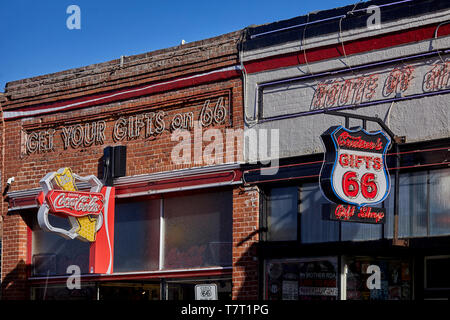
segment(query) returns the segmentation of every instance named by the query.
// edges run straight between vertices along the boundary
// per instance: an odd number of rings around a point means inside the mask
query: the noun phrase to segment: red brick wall
[[[233,199],[233,270],[232,279],[233,283],[232,294],[232,298],[238,300],[254,300],[258,299],[258,268],[259,264],[256,255],[256,245],[259,238],[259,192],[257,187],[243,187],[234,190]]]
[[[242,36],[241,30],[212,38],[198,41],[175,47],[145,53],[124,58],[124,64],[120,67],[120,59],[63,71],[31,78],[13,81],[6,84],[5,95],[8,99],[5,108],[9,109],[41,103],[48,103],[131,86],[152,82],[160,82],[198,72],[204,72],[233,65],[238,63],[237,43]]]
[[[4,218],[3,232],[2,255],[2,298],[3,300],[12,299],[24,299],[28,298],[28,290],[26,282],[27,270],[28,267],[26,263],[27,259],[27,226],[26,224],[20,215],[11,215]]]
[[[89,108],[23,119],[5,121],[5,151],[4,168],[2,174],[2,185],[6,185],[6,178],[14,176],[15,180],[9,191],[25,190],[39,187],[39,181],[46,173],[68,166],[78,175],[101,174],[101,159],[104,147],[108,145],[127,145],[127,176],[159,172],[191,167],[200,165],[194,163],[177,165],[171,162],[171,150],[179,142],[171,140],[171,134],[166,121],[166,130],[155,138],[139,138],[114,142],[112,130],[115,122],[120,116],[126,117],[164,109],[170,116],[180,112],[194,112],[196,120],[202,106],[201,101],[209,98],[213,101],[222,95],[230,107],[232,125],[234,129],[243,128],[242,79],[238,77],[218,82],[208,83],[187,88]],[[134,85],[147,74],[141,70],[150,70],[155,79],[168,78],[178,76],[182,73],[195,73],[208,71],[237,64],[237,49],[238,33],[227,36],[203,41],[198,45],[164,50],[160,53],[167,61],[155,54],[139,57],[147,61],[139,68],[129,68],[127,72],[136,72],[136,79],[130,77],[126,83],[123,79],[115,79],[100,86],[103,75],[109,73],[110,63],[102,64],[103,71],[97,74],[98,79],[88,71],[93,69],[89,67],[59,73],[16,82],[7,85],[6,96],[8,96],[7,109],[32,103],[36,104],[58,99],[89,91],[82,83],[84,77],[88,77],[92,87],[99,91],[110,90],[120,82],[121,85]],[[27,233],[26,214],[7,214],[8,207],[5,201],[1,207],[4,220],[2,278],[3,299],[29,299],[29,292],[26,286],[27,253]],[[62,128],[78,123],[84,123],[99,120],[106,121],[105,140],[103,144],[88,147],[64,148],[61,136]],[[53,128],[57,131],[54,137],[54,151],[28,154],[25,148],[25,133],[49,129]],[[225,124],[215,125],[204,129],[217,128],[224,132],[229,125],[228,120]],[[202,99],[190,101],[200,95],[207,95]],[[41,82],[45,90],[37,91]],[[138,58],[131,58],[127,61],[138,61]],[[217,51],[217,47],[226,49],[221,52]],[[203,148],[210,143],[205,141]]]
[[[171,133],[169,129],[169,120],[177,113],[194,112],[196,119],[206,97],[190,105],[183,102],[182,98],[191,98],[201,94],[210,93],[211,101],[215,101],[218,95],[231,95],[231,101],[226,97],[227,104],[231,104],[232,120],[233,128],[242,128],[243,124],[242,115],[242,104],[241,81],[239,77],[228,81],[204,85],[194,88],[180,90],[120,103],[52,115],[39,116],[30,120],[6,121],[6,144],[5,169],[8,176],[15,176],[15,182],[10,190],[21,190],[38,187],[39,180],[47,173],[63,166],[70,166],[72,170],[80,175],[97,174],[99,169],[99,161],[103,154],[104,147],[108,145],[127,145],[127,172],[128,176],[199,166],[194,164],[176,165],[171,162],[171,150],[179,141],[171,141]],[[162,134],[146,139],[143,134],[137,139],[125,139],[118,141],[113,140],[113,126],[121,113],[124,119],[137,114],[141,114],[163,110],[169,115],[166,120],[166,128]],[[65,151],[63,140],[61,136],[62,128],[79,123],[82,125],[100,120],[106,121],[105,140],[103,144],[86,147],[68,147]],[[54,136],[54,151],[50,152],[26,154],[24,147],[25,139],[21,131],[37,132],[51,127],[57,130]],[[208,126],[205,130],[213,128],[221,129],[225,133],[226,124]],[[126,110],[136,107],[148,106],[129,114],[123,114]],[[161,107],[157,105],[162,102],[166,103]],[[68,123],[76,118],[78,122]],[[193,142],[193,130],[191,130],[191,137]],[[210,143],[204,141],[203,147]],[[213,93],[220,90],[224,93]]]

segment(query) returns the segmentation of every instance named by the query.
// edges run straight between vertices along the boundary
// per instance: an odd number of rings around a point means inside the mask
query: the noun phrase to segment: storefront
[[[448,285],[448,276],[442,271],[448,263],[449,227],[448,211],[449,173],[445,160],[448,156],[448,138],[443,147],[425,145],[418,156],[418,151],[400,151],[407,155],[416,154],[415,159],[404,160],[400,176],[399,215],[398,232],[399,240],[407,240],[406,245],[396,245],[394,239],[394,198],[392,193],[381,207],[386,210],[385,224],[380,224],[330,220],[330,211],[324,210],[329,203],[320,190],[319,183],[320,166],[312,164],[311,157],[305,163],[298,158],[282,163],[278,174],[269,178],[260,176],[250,169],[244,172],[244,179],[250,184],[256,183],[261,189],[262,206],[260,218],[263,232],[257,250],[261,262],[260,271],[262,275],[260,285],[263,289],[261,295],[264,299],[310,300],[319,299],[376,300],[447,299],[449,294]],[[369,268],[376,268],[379,276],[379,289],[370,289],[374,269]],[[426,168],[438,159],[443,165]],[[427,159],[422,155],[435,153]],[[411,165],[420,158],[420,164]]]
[[[2,262],[2,299],[69,300],[194,300],[197,285],[208,285],[215,288],[214,299],[229,300],[232,296],[234,211],[247,196],[238,194],[241,181],[242,96],[237,47],[241,32],[236,32],[215,38],[133,57],[44,76],[46,85],[28,87],[27,82],[40,82],[40,77],[8,83],[5,94],[9,97],[3,109],[8,142],[2,179],[16,177],[5,198],[4,213],[4,258]],[[63,97],[59,91],[59,85],[64,85]]]
[[[449,6],[442,1],[406,1],[402,2],[374,1],[315,13],[285,21],[249,28],[241,53],[245,74],[245,100],[246,130],[278,130],[280,159],[278,164],[248,165],[243,174],[245,185],[258,187],[260,203],[260,239],[256,248],[259,265],[259,292],[255,298],[274,300],[401,300],[445,299],[450,297],[447,272],[441,271],[448,265],[450,233],[450,173],[448,162],[450,141],[448,64],[450,43]],[[332,204],[349,203],[335,200],[342,190],[329,199],[322,187],[323,164],[329,162],[321,136],[338,125],[356,132],[362,128],[370,132],[392,133],[392,145],[386,151],[386,164],[390,179],[390,189],[381,179],[362,173],[340,177],[338,183],[347,184],[347,195],[355,200],[355,208],[365,204],[356,200],[362,193],[367,198],[379,198],[369,215],[373,221],[350,221],[345,216],[358,216],[352,211],[329,211]],[[357,150],[358,161],[344,154],[335,161],[348,168],[361,167],[369,169],[378,166],[374,158]],[[380,28],[371,28],[368,21],[374,11],[366,9],[371,5],[377,5],[381,13]],[[368,145],[359,133],[348,145]],[[377,220],[374,211],[383,213],[383,219]]]
[[[193,299],[195,284],[216,283],[220,298],[231,298],[232,222],[232,187],[211,188],[141,197],[117,198],[115,206],[112,250],[113,256],[111,270],[100,274],[88,270],[94,265],[90,243],[65,238],[42,230],[35,218],[31,223],[31,274],[29,278],[33,297],[37,299],[65,299],[73,297],[92,299],[136,299],[140,300],[181,299]],[[67,285],[67,271],[70,266],[80,267],[82,291],[69,289]],[[51,216],[50,223],[56,227],[64,227],[64,219]],[[186,203],[196,203],[188,207]],[[96,246],[100,240],[96,238]]]
[[[214,296],[218,299],[317,300],[401,300],[448,299],[450,295],[449,263],[450,259],[450,172],[448,166],[450,142],[449,115],[450,3],[440,0],[395,2],[380,0],[322,11],[171,48],[58,73],[7,83],[3,108],[5,142],[1,184],[14,177],[3,203],[2,299],[165,300],[189,300]],[[336,214],[340,201],[327,197],[321,182],[322,168],[327,157],[321,135],[338,126],[355,133],[358,126],[369,134],[382,133],[392,140],[377,155],[357,154],[340,158],[342,165],[384,172],[382,183],[370,175],[340,177],[348,183],[347,196],[357,199],[356,187],[374,202],[348,201],[351,205],[366,209],[358,221],[344,219],[355,214],[348,208]],[[373,19],[369,5],[378,5],[382,20]],[[70,207],[82,197],[90,200],[77,211]],[[380,21],[381,28],[367,22]]]

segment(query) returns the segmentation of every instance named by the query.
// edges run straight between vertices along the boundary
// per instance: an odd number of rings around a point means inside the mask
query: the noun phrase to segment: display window
[[[433,170],[407,173],[400,175],[400,188],[399,233],[400,237],[424,237],[450,235],[450,220],[449,216],[450,210],[450,173],[450,169]]]
[[[30,234],[32,238],[32,271],[30,280],[34,282],[32,289],[32,298],[36,300],[71,300],[75,299],[96,300],[126,299],[133,300],[195,300],[195,285],[214,283],[217,287],[218,299],[231,299],[231,279],[218,275],[216,279],[205,278],[206,274],[213,272],[221,272],[232,265],[232,208],[233,202],[231,189],[208,189],[154,196],[122,199],[116,202],[114,223],[113,270],[108,279],[98,280],[99,275],[90,273],[90,243],[76,240],[68,240],[57,234],[41,230],[34,217]],[[79,267],[82,283],[81,288],[69,289],[65,277],[71,274],[68,267]],[[68,228],[66,219],[50,215],[52,225],[63,228]],[[170,280],[168,274],[174,272],[177,279]],[[196,278],[192,279],[190,275],[195,270]],[[115,280],[116,276],[123,279]]]
[[[159,270],[160,230],[160,219],[161,199],[147,199],[137,201],[117,202],[115,210],[114,243],[114,272],[147,271],[152,271]]]
[[[410,300],[412,297],[412,264],[408,259],[388,258],[360,257],[349,257],[345,259],[346,263],[345,284],[346,289],[345,291],[347,300]]]
[[[215,267],[227,267],[232,265],[232,192],[227,190],[167,196],[163,198],[143,199],[116,203],[116,211],[114,251],[114,272],[150,271]]]
[[[31,292],[31,299],[34,300],[97,300],[97,288],[96,283],[81,283],[79,289],[70,289],[64,284],[45,284],[37,286],[32,287]]]
[[[338,300],[338,280],[339,276],[338,267],[338,261],[337,257],[318,257],[316,258],[288,259],[286,260],[267,260],[265,263],[265,298],[269,300]]]
[[[82,274],[89,274],[89,243],[87,242],[66,239],[54,233],[46,232],[41,229],[37,222],[36,215],[34,215],[32,226],[32,268],[31,272],[32,276],[55,276],[67,274],[67,270],[71,265],[75,265],[79,267]],[[54,226],[64,228],[68,228],[66,219],[58,217],[53,215],[49,215],[49,219]]]
[[[264,191],[265,195],[264,199],[265,205],[261,215],[262,219],[261,224],[267,228],[263,235],[263,241],[298,241],[305,244],[345,241],[368,241],[386,239],[392,239],[394,231],[394,196],[393,191],[382,204],[378,204],[373,207],[384,207],[386,211],[386,222],[382,224],[375,224],[352,222],[343,222],[325,219],[322,211],[323,205],[331,203],[323,195],[317,182],[309,182],[297,186],[281,187],[266,187]],[[401,173],[399,181],[399,238],[411,238],[441,236],[450,235],[450,196],[450,169],[431,170]],[[393,190],[396,182],[392,175],[391,180]]]
[[[266,200],[266,209],[267,225],[271,227],[267,229],[266,241],[293,241],[297,240],[298,200],[298,188],[294,186],[289,187],[273,188],[267,191]]]
[[[231,246],[232,242],[232,193],[226,191],[187,195],[165,198],[163,204],[164,235],[163,242],[163,269],[195,268],[221,266],[231,266],[232,254]]]
[[[232,263],[232,190],[210,190],[170,195],[162,197],[128,199],[116,202],[115,208],[113,273],[171,270],[218,267],[229,267]],[[81,241],[66,239],[57,234],[43,231],[39,226],[34,214],[32,229],[32,252],[31,256],[32,270],[31,277],[66,276],[68,267],[74,265],[79,267],[81,274],[89,274],[90,252],[90,243]],[[52,225],[62,228],[68,228],[66,219],[49,214]]]
[[[310,258],[265,260],[265,280],[264,285],[265,299],[272,300],[406,300],[411,300],[413,295],[412,279],[413,275],[412,264],[410,260],[405,258],[353,257],[316,257]]]

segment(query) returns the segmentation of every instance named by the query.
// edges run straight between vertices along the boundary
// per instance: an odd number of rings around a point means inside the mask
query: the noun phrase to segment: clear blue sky
[[[241,29],[252,24],[258,25],[296,17],[313,11],[333,8],[359,2],[359,0],[204,0],[181,1],[177,0],[121,0],[39,0],[0,0],[0,92],[4,91],[5,84],[10,81],[41,75],[116,59],[123,55],[128,56],[179,45],[182,39],[190,42],[216,36]],[[69,30],[65,24],[70,15],[66,11],[67,7],[73,4],[81,8],[81,30]]]

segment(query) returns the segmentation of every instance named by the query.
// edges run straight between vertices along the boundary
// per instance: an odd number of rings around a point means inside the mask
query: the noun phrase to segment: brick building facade
[[[248,252],[258,235],[247,236],[259,225],[251,213],[259,209],[254,190],[241,189],[240,170],[243,129],[242,83],[238,55],[238,45],[243,33],[239,31],[217,37],[180,46],[33,78],[8,83],[5,92],[6,101],[3,106],[5,142],[2,170],[2,185],[12,176],[14,180],[2,205],[3,231],[2,286],[3,299],[47,299],[70,298],[71,292],[66,291],[67,267],[71,264],[80,265],[83,297],[90,299],[118,296],[133,298],[138,290],[143,290],[147,299],[187,299],[192,296],[194,284],[216,282],[221,299],[257,297],[257,279],[248,280],[243,274],[255,265]],[[79,240],[66,240],[57,235],[42,234],[36,220],[39,204],[36,200],[41,191],[39,182],[46,174],[68,167],[79,176],[93,175],[105,181],[105,147],[126,145],[126,175],[113,178],[116,201],[114,235],[114,270],[101,274],[93,273],[92,249]],[[191,196],[201,203],[191,203],[201,213],[189,208],[193,230],[180,230],[186,218],[177,215],[183,204]],[[141,216],[146,210],[163,212],[161,218],[145,224],[147,217]],[[152,257],[147,259],[144,254],[137,254],[126,246],[135,246]],[[222,209],[213,210],[210,198],[222,204]],[[184,252],[174,245],[192,241]],[[160,237],[146,238],[150,229]],[[134,220],[140,221],[139,225],[127,230]],[[246,286],[253,290],[253,297],[247,293]],[[71,256],[67,251],[78,252],[78,257]],[[125,212],[133,212],[137,217],[127,216]],[[188,231],[205,234],[191,236]],[[140,236],[128,238],[134,232]]]
[[[441,299],[449,298],[450,281],[445,271],[450,261],[449,176],[448,166],[449,140],[449,3],[438,0],[385,1],[377,0],[313,13],[171,48],[48,75],[7,83],[3,105],[2,189],[8,179],[15,177],[3,204],[2,298],[7,299],[194,299],[195,285],[216,285],[219,300],[230,299],[346,300]],[[332,220],[323,210],[330,201],[321,193],[319,180],[325,152],[319,136],[335,125],[351,131],[357,125],[368,131],[382,131],[393,140],[385,159],[386,173],[392,183],[381,203],[375,203],[386,215],[382,223],[367,223]],[[40,213],[49,197],[42,197],[42,177],[67,167],[80,176],[95,176],[106,184],[100,191],[114,200],[104,212],[103,224],[94,243],[66,239],[40,229],[49,228]],[[67,289],[68,267],[75,265],[81,269],[81,290]],[[381,9],[381,27],[369,28],[370,4]],[[117,176],[108,176],[111,149],[119,152]],[[372,268],[381,273],[379,288],[369,288],[366,281]],[[260,149],[268,132],[279,138],[271,148]],[[77,182],[79,190],[94,192],[85,181]],[[60,227],[61,217],[54,217],[52,227]],[[126,147],[126,162],[118,147]]]

